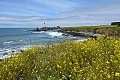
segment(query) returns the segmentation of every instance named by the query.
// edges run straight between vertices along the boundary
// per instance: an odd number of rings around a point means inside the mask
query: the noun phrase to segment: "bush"
[[[13,57],[10,59],[6,59],[2,62],[0,64],[0,79],[3,80],[15,80],[19,78],[23,78],[23,80],[119,80],[120,78],[120,38],[107,37],[103,36],[104,37],[100,37],[96,40],[95,40],[91,38],[86,41],[82,42],[70,41],[64,41],[57,44],[50,44],[52,45],[45,44],[45,45],[40,47],[36,46],[34,46],[29,49],[23,53],[20,53],[17,57]]]
[[[112,22],[111,25],[116,25],[120,26],[120,22]]]

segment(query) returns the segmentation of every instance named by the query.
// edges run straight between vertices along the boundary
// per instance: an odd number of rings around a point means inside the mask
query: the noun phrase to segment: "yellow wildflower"
[[[110,78],[112,76],[109,75],[106,77]]]
[[[119,77],[120,75],[120,73],[116,72],[118,73],[114,73],[116,74],[114,75]]]
[[[71,75],[68,76],[71,77]]]
[[[72,65],[71,61],[69,64],[70,65]]]
[[[78,65],[78,62],[74,63],[77,65]]]

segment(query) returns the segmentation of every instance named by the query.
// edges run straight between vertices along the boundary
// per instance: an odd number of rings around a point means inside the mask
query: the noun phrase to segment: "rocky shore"
[[[120,37],[120,27],[116,26],[108,25],[104,25],[102,26],[92,26],[84,27],[86,26],[82,27],[71,27],[61,28],[60,26],[54,27],[43,27],[39,29],[40,28],[33,29],[35,30],[29,30],[32,31],[42,31],[55,30],[59,32],[65,33],[62,35],[69,36],[67,35],[80,36],[91,37],[96,38],[100,36],[101,34],[111,36],[116,36]]]
[[[55,30],[61,30],[60,26],[56,26],[58,27],[47,27],[37,28],[33,30],[26,30],[29,31],[42,31]]]
[[[71,31],[61,31],[69,35],[77,36],[81,36],[90,37],[96,38],[100,36],[100,34],[96,34],[92,32],[83,32]]]
[[[63,34],[63,35],[67,36],[71,35],[76,36],[80,36],[91,37],[96,38],[100,36],[100,34],[97,34],[93,32],[89,32],[81,31],[74,31],[66,30],[63,28],[61,28],[57,26],[58,27],[45,27],[38,29],[40,28],[37,28],[33,30],[27,30],[30,31],[42,31],[55,30],[59,32],[62,32]]]

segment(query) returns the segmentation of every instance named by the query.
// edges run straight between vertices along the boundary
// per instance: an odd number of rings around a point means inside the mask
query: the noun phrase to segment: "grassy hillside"
[[[35,46],[32,47],[26,51],[19,54],[18,55],[18,56],[3,60],[3,62],[0,62],[0,80],[16,80],[22,78],[24,79],[22,80],[119,80],[120,78],[120,38],[118,38],[102,36],[102,37],[97,38],[97,40],[95,40],[91,38],[84,42],[69,41],[65,41],[61,42],[58,44],[53,44],[49,45],[47,44],[41,47]]]
[[[63,29],[71,31],[77,31],[81,29],[86,30],[84,29],[89,29],[87,30],[91,29],[91,31],[95,29],[95,28],[99,28],[97,29],[102,28],[117,28],[117,26],[111,25],[113,26],[110,25],[108,26],[75,26],[63,28]]]
[[[92,32],[96,33],[101,34],[112,36],[119,36],[120,38],[120,27],[119,27],[115,25],[110,25],[106,26],[76,26],[63,28],[63,30],[68,31],[74,31],[87,32]]]

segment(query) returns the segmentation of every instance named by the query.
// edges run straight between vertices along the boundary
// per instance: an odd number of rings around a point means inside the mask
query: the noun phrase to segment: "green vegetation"
[[[79,26],[69,27],[63,28],[63,30],[68,31],[75,31],[80,32],[78,31],[83,32],[91,32],[95,33],[102,34],[110,36],[119,36],[120,38],[120,27],[118,27],[115,25],[105,25],[107,26],[104,25],[102,26]]]
[[[112,22],[111,25],[117,25],[119,27],[120,26],[120,22]]]
[[[120,38],[116,38],[112,37],[101,36],[95,40],[92,38],[88,39],[88,40],[83,42],[69,41],[64,41],[57,44],[50,44],[52,45],[45,44],[45,45],[40,47],[36,46],[34,46],[22,53],[18,54],[18,56],[3,60],[4,61],[0,62],[0,80],[16,80],[22,78],[24,79],[22,80],[120,80]]]
[[[103,29],[98,29],[97,28],[96,33],[103,34],[111,36],[116,36],[120,37],[120,28],[101,28]]]
[[[39,31],[39,30],[38,26],[35,30],[38,31]]]
[[[104,28],[117,28],[117,26],[115,25],[102,25],[104,26],[100,25],[102,26],[75,26],[63,28],[65,30],[73,31],[86,30],[90,31],[90,32],[97,28],[97,29]]]

